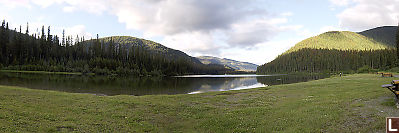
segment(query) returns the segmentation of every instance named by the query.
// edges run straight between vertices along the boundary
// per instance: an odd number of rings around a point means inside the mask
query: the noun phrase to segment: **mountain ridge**
[[[217,64],[226,66],[234,69],[240,71],[256,71],[258,65],[251,63],[247,62],[237,61],[232,59],[222,58],[210,56],[200,56],[195,58],[199,59],[203,64]]]
[[[98,39],[104,43],[102,44],[106,44],[110,43],[112,37],[112,39],[113,43],[118,44],[122,44],[125,49],[129,49],[134,46],[137,47],[141,47],[152,52],[155,52],[159,54],[163,54],[164,56],[168,56],[168,58],[173,59],[177,59],[182,57],[183,59],[187,59],[193,62],[198,64],[201,63],[197,58],[190,56],[182,51],[170,48],[163,45],[159,43],[153,41],[135,37],[129,36],[109,36],[111,37],[106,37],[100,38]]]
[[[378,42],[387,44],[388,45],[396,47],[395,37],[397,30],[398,27],[396,26],[380,26],[382,27],[378,27],[371,29],[370,29],[363,31],[357,33],[360,34],[372,39]]]

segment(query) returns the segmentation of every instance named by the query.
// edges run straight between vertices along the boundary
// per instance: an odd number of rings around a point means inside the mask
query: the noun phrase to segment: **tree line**
[[[98,34],[96,39],[85,40],[85,38],[77,36],[75,38],[71,36],[66,36],[64,30],[61,37],[51,34],[51,26],[47,27],[47,35],[43,25],[40,33],[29,34],[29,24],[27,24],[26,31],[22,31],[21,25],[18,29],[10,29],[7,21],[3,20],[0,29],[0,69],[18,70],[39,71],[66,72],[75,72],[103,74],[111,74],[141,76],[152,75],[171,75],[194,74],[217,74],[232,71],[219,65],[206,65],[196,62],[191,59],[181,57],[171,58],[167,53],[157,52],[147,49],[142,45],[127,46],[120,43],[114,43],[113,37],[109,37],[109,41],[103,41],[99,39]]]

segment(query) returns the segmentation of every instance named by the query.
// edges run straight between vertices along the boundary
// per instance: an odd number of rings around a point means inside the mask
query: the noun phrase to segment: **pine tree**
[[[27,35],[29,35],[29,23],[27,21],[26,34]]]
[[[62,37],[62,41],[61,45],[64,46],[65,46],[65,30],[63,28]]]
[[[46,44],[46,38],[44,28],[44,26],[42,26],[41,33],[40,41],[39,45],[40,51],[39,49],[40,57],[38,58],[42,59],[46,58],[45,55],[47,54],[45,48],[46,50],[45,42]]]
[[[2,50],[5,44],[5,37],[4,39],[5,34],[4,36],[5,30],[5,21],[4,19],[0,28],[0,64],[2,64],[4,59],[3,50]]]
[[[399,22],[398,24],[396,36],[396,43],[397,51],[396,49],[397,53],[397,57],[399,60]]]

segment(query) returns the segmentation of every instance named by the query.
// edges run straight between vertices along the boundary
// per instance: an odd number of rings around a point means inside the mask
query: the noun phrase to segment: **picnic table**
[[[382,77],[393,77],[393,74],[391,73],[378,73],[376,74],[381,74]]]
[[[399,80],[394,80],[390,83],[392,84],[385,84],[380,87],[386,88],[392,92],[396,97],[398,103],[399,97]]]

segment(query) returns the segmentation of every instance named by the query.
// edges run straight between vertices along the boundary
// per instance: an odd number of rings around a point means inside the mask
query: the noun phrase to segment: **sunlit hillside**
[[[316,49],[326,49],[347,50],[374,50],[387,49],[394,48],[390,45],[384,44],[376,41],[372,39],[356,33],[348,31],[331,31],[319,35],[314,37],[309,38],[300,42],[293,47],[288,50],[285,54],[300,50],[301,49],[305,48]]]

